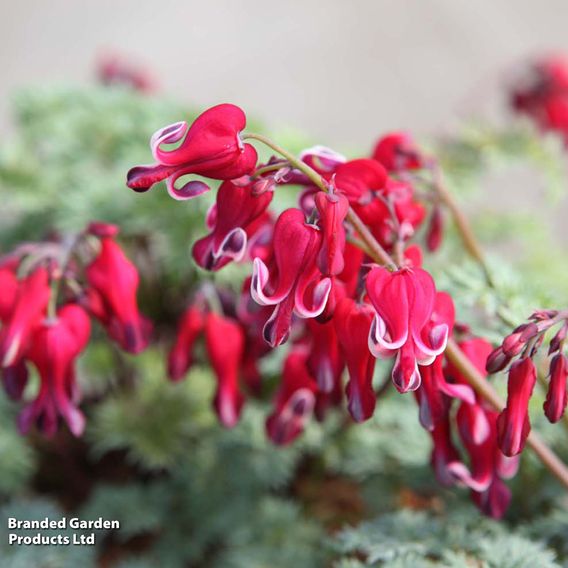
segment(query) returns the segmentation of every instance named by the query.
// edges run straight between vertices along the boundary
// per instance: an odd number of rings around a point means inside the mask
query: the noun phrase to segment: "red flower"
[[[523,448],[531,428],[528,412],[528,406],[536,381],[536,370],[532,359],[526,357],[514,362],[511,366],[509,372],[507,405],[499,416],[497,421],[499,445],[503,453],[507,456],[513,456],[519,454]]]
[[[349,373],[349,381],[346,388],[346,393],[348,400],[348,408],[351,415],[356,422],[362,422],[372,417],[376,404],[376,397],[372,386],[372,382],[375,360],[370,353],[367,340],[372,321],[372,310],[364,304],[358,304],[350,298],[344,298],[337,305],[333,319],[343,357],[346,362]]]
[[[376,311],[369,337],[369,348],[375,357],[387,357],[397,354],[392,376],[394,384],[400,392],[415,390],[420,386],[421,380],[418,365],[429,365],[445,350],[449,329],[447,324],[428,325],[431,319],[436,295],[435,285],[431,276],[421,268],[403,268],[391,273],[385,268],[372,268],[367,278],[366,286],[369,297]]]
[[[206,315],[205,328],[205,336],[207,352],[214,372],[217,379],[217,388],[214,400],[214,406],[220,421],[226,427],[230,428],[236,425],[239,419],[244,400],[239,388],[239,371],[244,349],[244,337],[243,332],[239,325],[234,321],[212,312]]]
[[[50,297],[50,290],[48,272],[46,268],[42,266],[37,268],[20,282],[14,299],[13,294],[13,280],[4,274],[4,281],[8,281],[9,286],[7,290],[10,295],[7,299],[14,303],[10,315],[7,306],[3,311],[7,317],[5,326],[0,332],[0,367],[9,367],[14,365],[23,354],[27,347],[29,339],[34,329],[44,317]]]
[[[425,429],[432,431],[438,422],[444,419],[451,398],[456,398],[471,403],[475,401],[475,393],[467,383],[461,384],[446,381],[443,365],[444,355],[438,355],[432,365],[420,367],[421,385],[416,394],[420,409],[419,419]],[[448,325],[448,334],[451,335],[455,321],[455,310],[452,298],[446,292],[437,292],[433,311],[428,327],[431,330],[442,324]]]
[[[306,423],[312,414],[316,400],[315,394],[317,390],[317,385],[309,373],[307,366],[307,351],[300,347],[295,347],[288,355],[284,363],[281,383],[275,398],[275,410],[268,418],[266,422],[266,428],[268,436],[274,444],[281,445],[289,444],[299,436],[303,431]]]
[[[128,260],[119,246],[111,236],[104,236],[100,239],[101,249],[98,255],[86,268],[86,276],[91,289],[86,296],[86,301],[90,312],[102,322],[111,337],[126,351],[132,353],[139,353],[148,346],[151,329],[151,323],[139,313],[136,297],[139,280],[138,272],[133,264]]]
[[[470,457],[471,463],[471,479],[466,481],[468,486],[472,488],[474,501],[485,514],[499,520],[505,513],[511,498],[511,492],[502,481],[514,476],[518,469],[519,457],[507,457],[502,454],[497,443],[497,412],[485,409],[478,405],[470,405],[463,403],[458,411],[457,420],[461,439]],[[485,436],[480,440],[476,440],[479,436],[479,422],[478,414],[483,413],[487,428]]]
[[[266,341],[274,347],[285,342],[289,335],[293,312],[301,318],[309,318],[316,317],[322,313],[326,305],[331,288],[331,279],[323,277],[316,264],[316,260],[321,244],[321,233],[316,227],[305,222],[303,213],[297,209],[288,209],[282,213],[276,223],[273,238],[274,259],[269,269],[260,258],[255,258],[251,283],[251,295],[258,304],[265,306],[276,306],[271,316],[264,326],[263,335]]]
[[[550,422],[554,423],[560,420],[564,414],[568,401],[567,393],[568,365],[568,360],[565,354],[558,353],[551,359],[550,366],[550,381],[546,399],[543,405],[545,414]]]
[[[255,194],[249,185],[243,186],[238,186],[226,180],[220,187],[216,197],[216,203],[208,215],[208,220],[211,230],[210,234],[195,243],[192,250],[193,258],[200,267],[210,270],[218,270],[224,266],[232,260],[240,261],[246,252],[248,238],[254,234],[250,229],[256,229],[253,222],[263,214],[272,200],[273,192],[269,191],[259,194]]]
[[[33,336],[28,357],[40,373],[40,389],[36,399],[21,412],[19,419],[19,426],[22,433],[27,433],[34,421],[48,437],[53,435],[57,428],[57,416],[61,415],[74,435],[79,436],[84,430],[85,418],[76,405],[77,392],[74,363],[77,357],[87,344],[90,333],[90,321],[84,309],[77,305],[71,304],[59,309],[56,320],[44,320]]]
[[[343,224],[349,208],[349,204],[346,197],[338,193],[332,193],[318,192],[315,196],[315,204],[320,216],[320,225],[322,229],[322,242],[320,251],[318,257],[318,265],[322,274],[329,276],[334,276],[340,274],[344,268],[345,229]]]
[[[471,439],[471,444],[480,444],[488,437],[490,427],[487,417],[487,412],[478,399],[477,394],[475,397],[467,379],[462,374],[451,362],[448,362],[445,372],[446,376],[451,380],[458,383],[454,388],[462,387],[468,390],[472,396],[471,398],[460,398],[465,403],[461,405],[460,410],[462,417],[467,423],[467,430]],[[484,339],[480,338],[473,338],[459,342],[459,347],[483,376],[486,376],[485,363],[492,348],[490,343]]]
[[[168,360],[168,375],[171,380],[176,381],[180,380],[188,371],[192,364],[192,354],[194,343],[202,332],[204,328],[204,315],[201,310],[197,306],[191,305],[184,313],[179,324],[176,341],[169,353]]]
[[[169,193],[174,199],[183,200],[198,196],[210,188],[201,181],[191,180],[178,189],[175,182],[182,176],[195,174],[218,180],[230,180],[251,173],[257,162],[257,151],[249,144],[244,144],[240,137],[240,132],[246,127],[246,118],[244,112],[237,106],[230,104],[221,104],[206,110],[190,126],[185,122],[179,122],[168,126],[158,131],[152,136],[150,144],[152,152],[157,164],[146,166],[136,166],[129,171],[127,177],[127,186],[139,192],[147,191],[156,183],[165,179]],[[176,148],[164,148],[163,145],[176,145]]]
[[[335,326],[332,320],[324,323],[320,323],[312,319],[308,319],[307,326],[311,340],[310,349],[310,354],[307,363],[311,374],[316,380],[320,392],[325,393],[329,393],[333,392],[341,381],[341,377],[345,364],[341,354]]]
[[[374,196],[374,192],[379,191],[384,188],[387,180],[387,175],[385,170],[378,162],[368,159],[356,159],[339,165],[335,171],[334,184],[337,189],[346,196],[350,203],[357,204],[365,204],[370,202]]]
[[[442,209],[438,204],[433,208],[427,231],[426,238],[426,244],[429,251],[434,252],[438,250],[443,240],[444,226],[444,219]]]
[[[461,460],[459,453],[452,440],[451,433],[451,429],[448,410],[446,411],[443,420],[438,421],[430,433],[433,444],[431,462],[437,479],[440,484],[447,487],[462,483],[471,477],[469,470]]]
[[[413,139],[408,133],[402,132],[396,132],[383,136],[377,143],[374,149],[372,157],[379,162],[390,172],[401,172],[409,170],[420,169],[423,165],[423,158]]]

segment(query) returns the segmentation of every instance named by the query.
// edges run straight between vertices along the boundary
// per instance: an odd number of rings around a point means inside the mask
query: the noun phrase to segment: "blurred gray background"
[[[420,136],[442,132],[453,124],[456,117],[478,113],[503,97],[503,81],[512,66],[536,54],[558,50],[568,52],[568,0],[365,0],[348,2],[337,0],[294,0],[275,2],[255,0],[180,1],[116,0],[22,0],[18,2],[0,0],[0,126],[5,134],[8,123],[8,95],[20,85],[68,82],[93,83],[95,60],[104,53],[118,52],[153,70],[162,91],[202,107],[226,101],[235,102],[270,125],[306,131],[311,138],[343,151],[368,149],[379,134],[391,129],[408,128]],[[515,206],[530,211],[539,201],[538,181],[522,170],[504,179],[487,180],[483,190],[492,194],[491,207],[509,207],[514,192]],[[566,200],[558,211],[568,214]]]
[[[503,69],[525,56],[553,49],[568,50],[568,0],[477,0],[365,0],[361,1],[319,0],[288,1],[232,0],[203,1],[87,0],[0,0],[0,114],[2,125],[6,124],[8,94],[20,85],[66,81],[92,82],[95,57],[108,50],[126,54],[154,69],[163,91],[204,106],[223,101],[233,101],[277,125],[284,124],[306,131],[329,146],[366,148],[381,130],[404,127],[426,134],[447,124],[455,113],[469,112],[498,81]]]

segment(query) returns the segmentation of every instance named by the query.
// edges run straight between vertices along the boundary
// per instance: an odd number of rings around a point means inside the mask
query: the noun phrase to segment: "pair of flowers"
[[[76,380],[75,361],[88,343],[91,329],[90,316],[97,318],[107,330],[108,334],[126,351],[136,353],[145,348],[148,343],[151,324],[139,313],[136,301],[138,273],[115,241],[117,227],[94,222],[72,245],[62,242],[32,243],[19,248],[0,260],[0,286],[2,293],[0,304],[0,364],[5,389],[13,399],[21,399],[28,381],[28,363],[33,364],[39,372],[40,384],[36,398],[22,410],[18,420],[20,430],[25,434],[34,423],[48,436],[56,433],[59,415],[65,420],[73,434],[80,435],[85,428],[85,419],[78,407],[80,395]],[[81,267],[80,247],[97,249]],[[85,280],[81,283],[80,270],[84,268]]]

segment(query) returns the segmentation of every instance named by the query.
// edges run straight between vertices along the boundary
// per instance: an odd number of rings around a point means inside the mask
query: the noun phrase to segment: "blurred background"
[[[381,130],[407,128],[422,134],[447,126],[455,115],[480,107],[510,66],[532,55],[553,50],[568,50],[568,4],[563,0],[536,1],[486,0],[475,2],[448,0],[410,1],[369,0],[351,3],[334,0],[290,0],[277,4],[261,0],[201,2],[191,1],[142,2],[137,0],[82,2],[67,0],[3,2],[0,23],[0,115],[6,124],[8,97],[17,86],[61,82],[91,83],[94,58],[109,51],[128,55],[153,70],[163,91],[201,108],[229,100],[251,110],[273,125],[301,129],[328,146],[368,148]]]

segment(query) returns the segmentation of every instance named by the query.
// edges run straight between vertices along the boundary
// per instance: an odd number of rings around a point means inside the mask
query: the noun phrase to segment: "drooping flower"
[[[204,327],[205,318],[201,309],[195,305],[191,305],[185,311],[178,326],[178,330],[175,343],[169,353],[168,358],[168,375],[171,380],[176,381],[180,380],[189,370],[193,361],[193,348],[196,341],[203,331]]]
[[[384,188],[387,180],[387,175],[385,169],[376,161],[369,159],[357,159],[338,165],[335,171],[333,182],[338,191],[345,195],[351,204],[355,204],[364,205],[370,203],[374,197],[374,192],[379,191]]]
[[[251,295],[258,304],[265,306],[276,306],[271,316],[264,326],[263,335],[266,341],[273,347],[284,343],[289,335],[293,312],[301,318],[314,318],[322,313],[326,305],[331,288],[331,280],[321,274],[316,262],[321,243],[321,234],[318,228],[305,222],[304,215],[299,209],[288,209],[281,214],[275,225],[273,239],[273,261],[268,266],[259,258],[255,258],[251,283]]]
[[[322,241],[320,251],[318,257],[318,265],[322,274],[329,276],[334,276],[339,274],[344,270],[345,229],[343,224],[349,208],[349,203],[345,196],[335,192],[318,192],[315,196],[315,204],[320,216],[320,224],[322,232]]]
[[[247,124],[244,112],[237,106],[230,104],[220,104],[205,111],[190,126],[184,121],[173,124],[159,130],[151,138],[150,145],[156,164],[145,166],[136,166],[129,171],[127,177],[127,185],[136,191],[142,192],[148,190],[156,183],[165,179],[168,192],[174,199],[181,200],[193,198],[210,189],[204,182],[193,179],[178,188],[175,183],[182,176],[193,174],[219,180],[235,179],[252,172],[256,164],[258,154],[252,145],[243,143],[240,134]]]
[[[463,403],[460,407],[459,413],[461,413],[462,420],[462,424],[467,424],[467,428],[461,430],[462,433],[468,431],[471,444],[480,444],[485,441],[489,434],[490,428],[487,416],[487,411],[478,396],[473,397],[473,392],[466,377],[449,361],[446,367],[445,372],[446,377],[463,388],[467,389],[471,392],[472,398],[461,398]],[[485,366],[488,356],[491,352],[492,348],[490,343],[482,338],[474,337],[459,342],[458,345],[464,354],[484,377],[486,376]]]
[[[0,332],[0,367],[9,367],[15,364],[25,351],[28,345],[29,339],[35,328],[44,317],[50,297],[50,291],[48,270],[43,266],[39,266],[18,283],[17,291],[14,298],[13,281],[4,274],[4,280],[9,279],[10,286],[7,290],[10,297],[5,298],[12,301],[12,308],[5,307],[5,325]]]
[[[90,312],[101,321],[112,338],[126,351],[132,353],[139,353],[148,346],[151,329],[151,323],[139,313],[136,299],[139,280],[138,272],[135,266],[130,262],[112,236],[100,236],[100,251],[96,258],[86,267],[86,275],[90,289],[85,296],[85,302]]]
[[[316,401],[317,385],[308,371],[307,362],[307,350],[300,346],[292,349],[285,360],[282,375],[282,379],[274,401],[274,412],[267,418],[266,425],[267,434],[273,443],[279,445],[286,445],[295,440],[303,431],[306,423],[312,414]]]
[[[419,416],[422,426],[426,429],[431,431],[444,417],[451,399],[455,398],[471,403],[475,401],[474,392],[467,383],[459,384],[447,381],[444,370],[444,355],[438,355],[431,365],[420,367],[421,383],[420,387],[415,391],[420,409]],[[448,328],[448,334],[451,335],[455,321],[455,308],[451,296],[445,292],[436,292],[434,306],[431,318],[427,326],[431,330],[440,325],[445,324]]]
[[[77,406],[77,388],[75,382],[75,360],[87,344],[90,333],[90,321],[84,309],[74,304],[68,304],[59,309],[55,320],[45,319],[34,333],[28,355],[29,359],[36,367],[40,375],[40,389],[36,399],[21,411],[18,421],[21,432],[26,433],[35,422],[48,437],[57,431],[57,419],[59,415],[64,419],[72,433],[76,436],[82,435],[85,425],[85,418]]]
[[[545,131],[554,131],[563,136],[565,144],[568,140],[568,62],[563,55],[553,55],[534,62],[528,70],[526,76],[513,87],[510,99],[511,105],[514,110],[531,118],[539,128]]]
[[[238,422],[244,401],[239,386],[239,371],[244,349],[244,337],[243,332],[237,322],[212,312],[206,315],[205,326],[205,335],[206,347],[210,362],[217,379],[217,388],[214,400],[214,407],[221,423],[228,428],[234,427]]]
[[[480,401],[479,405],[462,404],[458,410],[457,421],[461,439],[469,455],[471,463],[471,479],[466,482],[472,490],[473,499],[484,514],[499,519],[504,515],[509,505],[511,493],[503,481],[512,477],[516,474],[519,464],[519,456],[511,457],[504,456],[497,445],[497,412],[483,408]],[[475,415],[484,412],[488,432],[482,440],[476,441],[479,421]]]
[[[422,384],[418,365],[430,365],[445,349],[449,331],[447,323],[428,325],[431,319],[436,296],[436,289],[432,277],[422,268],[403,268],[391,273],[387,268],[376,267],[371,270],[367,277],[366,286],[367,292],[376,312],[369,336],[369,348],[374,356],[382,358],[396,355],[392,376],[396,388],[401,392],[416,390]]]
[[[239,261],[244,257],[247,247],[248,240],[254,233],[253,222],[265,212],[273,197],[273,191],[267,191],[260,194],[255,194],[250,185],[238,186],[226,180],[219,188],[216,198],[216,203],[208,215],[211,230],[210,234],[195,242],[192,250],[193,258],[199,266],[208,270],[218,270],[224,266],[232,260]]]
[[[333,320],[343,356],[349,372],[349,381],[346,388],[346,393],[348,400],[348,409],[355,422],[362,422],[372,417],[376,404],[376,397],[373,389],[372,382],[375,360],[368,348],[368,338],[372,317],[372,309],[365,304],[358,304],[350,298],[344,298],[337,305]]]
[[[402,172],[421,168],[424,164],[424,159],[420,151],[416,145],[411,135],[405,132],[393,132],[384,136],[377,142],[373,151],[372,157],[379,162],[390,172]]]
[[[562,353],[558,353],[551,359],[550,366],[550,381],[546,399],[543,405],[544,410],[548,420],[552,423],[558,422],[564,414],[568,401],[567,391],[568,369],[568,358]]]
[[[344,360],[341,354],[336,329],[333,321],[328,321],[324,323],[320,323],[313,319],[308,319],[307,324],[310,340],[310,353],[307,362],[308,368],[311,374],[316,380],[320,392],[327,393],[331,393],[341,381],[341,377],[345,365]]]
[[[513,456],[518,454],[522,451],[531,428],[528,412],[528,406],[536,381],[536,370],[532,359],[525,357],[513,363],[509,369],[507,405],[500,414],[497,421],[499,447],[506,456]]]
[[[426,236],[426,244],[429,251],[433,252],[437,251],[442,243],[444,230],[444,219],[442,209],[438,204],[433,209],[431,214]]]

